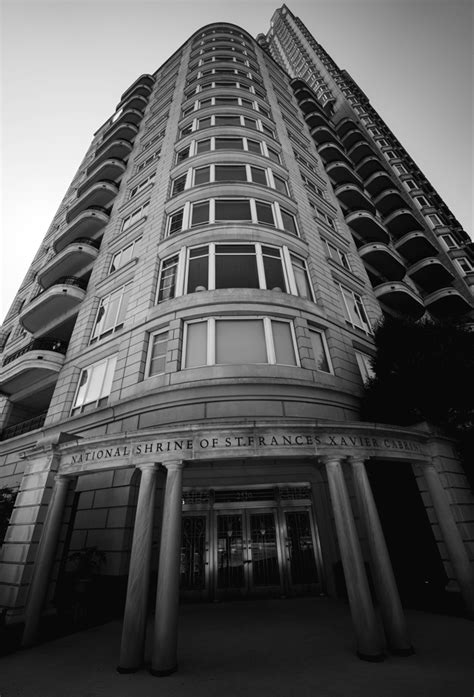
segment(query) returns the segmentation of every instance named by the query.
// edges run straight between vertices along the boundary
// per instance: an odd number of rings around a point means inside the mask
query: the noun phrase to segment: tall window
[[[159,284],[159,289],[157,301],[159,302],[175,297],[176,287],[176,278],[179,259],[179,255],[173,255],[173,256],[163,261],[161,268]]]
[[[252,364],[265,363],[298,366],[298,362],[292,322],[265,317],[236,317],[232,318],[212,318],[186,323],[183,369],[207,365],[222,364]]]
[[[168,336],[168,330],[155,332],[150,338],[149,351],[147,361],[147,375],[150,376],[164,373],[166,364],[166,356]]]
[[[313,352],[317,368],[317,370],[324,372],[333,373],[330,360],[329,353],[324,333],[315,329],[310,329],[310,335]]]
[[[101,407],[106,405],[110,394],[117,356],[115,355],[98,362],[82,370],[72,407],[71,414],[79,413]]]
[[[138,238],[128,245],[114,254],[110,266],[109,273],[112,273],[127,264],[133,257],[134,252],[137,244],[141,238]]]
[[[365,385],[370,379],[375,378],[375,373],[372,364],[372,358],[362,352],[356,351],[355,354],[362,380]]]
[[[358,327],[369,333],[371,332],[370,324],[360,295],[351,290],[341,285],[339,286],[343,301],[344,313],[347,322],[356,327]]]
[[[122,327],[126,313],[130,290],[132,284],[128,283],[101,299],[93,331],[91,337],[90,344],[114,332]]]
[[[147,210],[149,206],[149,201],[148,201],[134,211],[128,216],[123,219],[122,226],[122,230],[126,230],[135,223],[142,219],[146,216]]]

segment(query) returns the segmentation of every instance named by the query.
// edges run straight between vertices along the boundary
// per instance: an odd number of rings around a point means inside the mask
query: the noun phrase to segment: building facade
[[[369,660],[381,660],[386,648],[404,655],[412,651],[397,586],[406,594],[430,574],[462,597],[468,612],[474,614],[472,574],[474,502],[451,442],[424,427],[403,429],[359,421],[359,405],[364,381],[370,376],[374,326],[384,313],[415,318],[470,316],[474,277],[470,239],[346,71],[340,69],[285,5],[273,17],[269,32],[255,40],[242,28],[222,22],[199,29],[154,75],[142,75],[122,94],[115,113],[98,129],[4,322],[0,379],[2,418],[0,483],[19,490],[1,554],[0,603],[9,622],[25,622],[24,645],[34,642],[42,614],[55,611],[72,553],[96,546],[107,558],[101,575],[107,591],[126,602],[119,670],[136,670],[142,663],[148,598],[156,584],[153,672],[161,676],[176,669],[176,626],[179,601],[312,593],[349,597],[358,655]],[[403,559],[392,563],[401,542],[385,532],[394,528],[403,535],[400,507],[385,517],[376,509],[388,487],[402,497],[415,496],[427,529],[417,537],[408,519],[416,572]],[[370,585],[374,587],[384,627],[379,626]]]

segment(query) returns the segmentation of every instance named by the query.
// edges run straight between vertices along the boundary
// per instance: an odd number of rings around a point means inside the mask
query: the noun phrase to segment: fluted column
[[[441,531],[456,578],[459,584],[468,615],[472,619],[474,619],[474,575],[465,546],[450,508],[449,501],[434,464],[430,463],[423,466],[424,475]]]
[[[120,662],[117,670],[121,673],[135,672],[143,662],[147,612],[147,607],[150,571],[153,523],[157,471],[156,464],[145,464],[139,466],[141,474],[133,536],[122,635],[120,657]]]
[[[325,463],[337,534],[348,594],[351,613],[355,630],[358,656],[362,659],[372,661],[381,661],[384,657],[379,630],[371,596],[359,540],[342,469],[340,457],[326,457],[322,459]]]
[[[70,479],[61,475],[55,475],[54,485],[37,553],[25,611],[25,626],[22,641],[24,647],[32,646],[36,639],[40,620],[55,557]]]
[[[359,511],[365,526],[371,557],[375,586],[388,644],[392,652],[401,655],[410,655],[414,652],[409,637],[405,619],[390,559],[377,509],[363,459],[349,457],[352,467],[354,484]]]
[[[165,490],[157,588],[155,619],[151,673],[157,676],[166,676],[177,670],[177,633],[179,589],[182,504],[182,480],[184,463],[180,461],[166,463],[167,475]]]

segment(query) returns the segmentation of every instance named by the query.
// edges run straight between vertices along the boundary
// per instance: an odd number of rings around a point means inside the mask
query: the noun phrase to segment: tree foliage
[[[373,364],[375,376],[367,385],[362,407],[362,415],[365,420],[408,426],[423,421],[430,422],[448,435],[457,439],[466,472],[472,484],[474,480],[473,452],[474,448],[474,333],[466,325],[432,320],[415,321],[386,317],[374,332],[377,351]]]

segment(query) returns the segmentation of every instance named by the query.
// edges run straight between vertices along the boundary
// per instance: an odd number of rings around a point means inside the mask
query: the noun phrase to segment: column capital
[[[341,464],[345,457],[345,455],[339,454],[338,455],[334,454],[335,455],[325,455],[319,456],[319,460],[322,464],[327,465],[332,465]]]
[[[347,459],[349,463],[353,466],[358,466],[365,465],[366,463],[368,458],[364,458],[363,456],[357,455],[349,455]]]
[[[184,460],[172,460],[174,461],[169,461],[161,463],[163,467],[164,467],[169,471],[173,471],[180,470],[184,468],[186,464]]]
[[[140,464],[137,464],[135,467],[141,471],[142,473],[146,471],[150,471],[150,472],[159,470],[158,469],[158,465],[155,463],[144,463]]]
[[[72,480],[77,478],[77,476],[65,475],[67,474],[60,473],[56,473],[54,476],[54,482],[57,483],[68,483]]]

